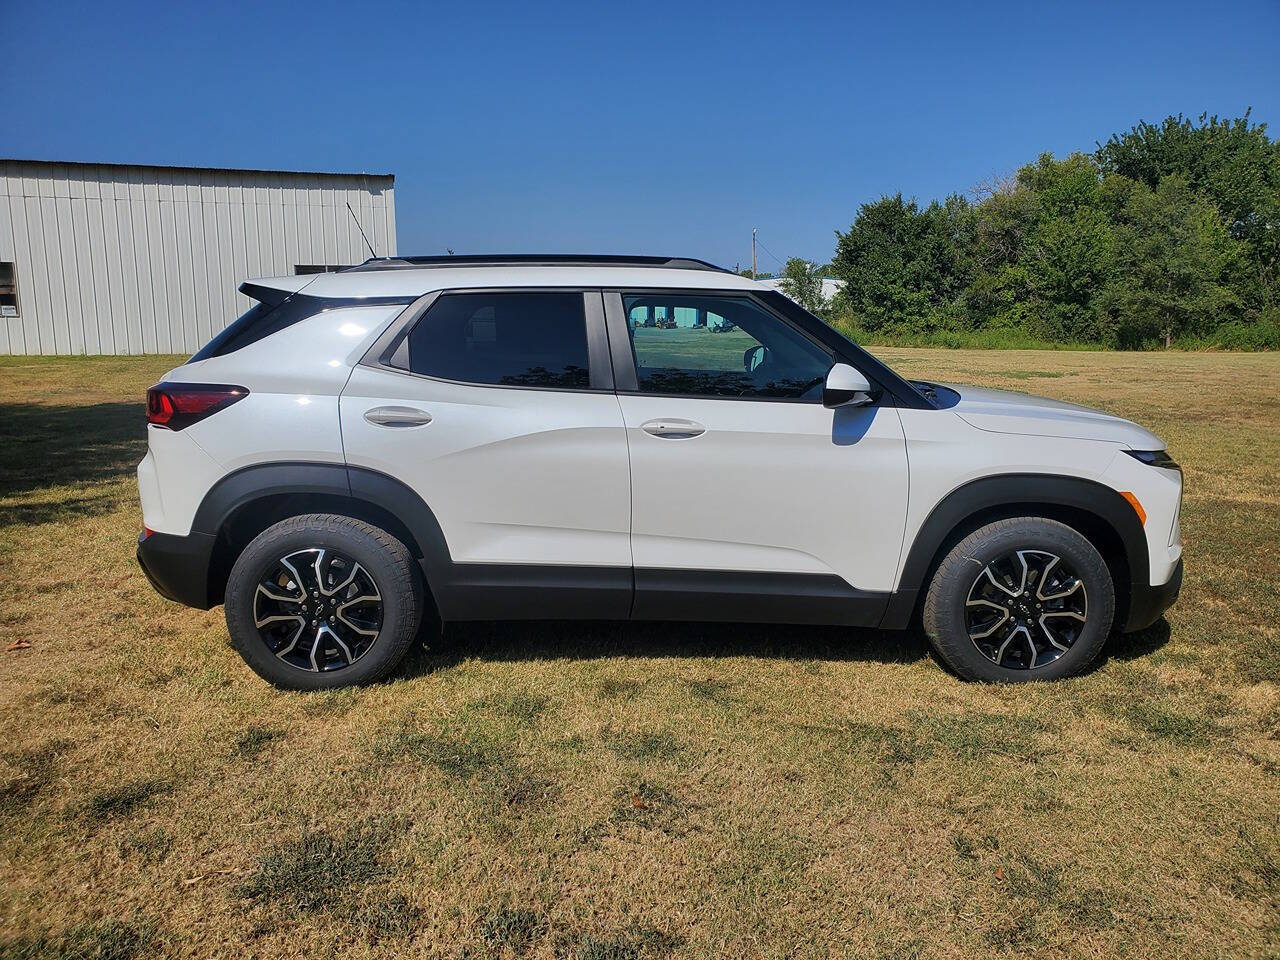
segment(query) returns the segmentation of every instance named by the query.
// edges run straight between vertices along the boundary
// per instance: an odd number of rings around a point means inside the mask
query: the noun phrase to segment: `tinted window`
[[[791,326],[748,299],[672,294],[625,294],[623,300],[634,349],[639,391],[648,393],[772,399],[796,399],[820,401],[822,386],[833,361],[830,354]]]
[[[523,293],[485,293],[442,295],[409,334],[409,368],[416,373],[451,380],[485,384],[555,388],[585,388],[589,387],[588,353],[582,293],[547,292]]]
[[[228,354],[254,343],[325,310],[348,306],[363,306],[383,304],[406,304],[412,301],[411,297],[331,298],[314,297],[294,293],[275,304],[258,302],[218,334],[190,359],[189,363]],[[250,285],[246,284],[240,291],[247,293]]]
[[[871,379],[872,383],[881,386],[890,385],[891,392],[901,397],[927,402],[925,398],[908,382],[870,353],[829,327],[825,327],[819,319],[806,311],[798,304],[780,292],[771,290],[761,290],[756,295],[775,311],[783,316],[794,320],[797,325],[811,324],[824,326],[830,336],[838,337],[845,345],[842,352],[855,356],[854,365]]]
[[[196,361],[228,354],[251,344],[321,311],[327,305],[323,299],[294,294],[278,304],[257,303],[218,334],[190,359]]]

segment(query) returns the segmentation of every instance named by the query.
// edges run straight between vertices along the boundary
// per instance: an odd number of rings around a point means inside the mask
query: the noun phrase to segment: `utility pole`
[[[753,227],[752,232],[752,279],[755,280],[757,276],[756,236],[757,232],[757,229]]]

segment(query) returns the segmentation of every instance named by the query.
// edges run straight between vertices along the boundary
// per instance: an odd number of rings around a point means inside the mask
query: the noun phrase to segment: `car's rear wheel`
[[[1110,631],[1115,609],[1115,586],[1104,558],[1084,536],[1065,524],[1044,518],[1022,517],[997,521],[975,530],[956,545],[940,563],[927,590],[922,618],[926,636],[943,662],[962,678],[998,682],[1023,682],[1064,677],[1080,673],[1097,657]]]
[[[304,691],[373,683],[397,668],[414,639],[422,616],[424,594],[420,573],[410,551],[396,538],[373,525],[347,517],[317,514],[294,517],[277,523],[255,538],[241,553],[230,574],[225,597],[226,622],[234,645],[253,671],[277,686]]]

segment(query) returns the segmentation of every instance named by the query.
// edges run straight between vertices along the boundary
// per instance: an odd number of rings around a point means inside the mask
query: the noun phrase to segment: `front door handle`
[[[649,421],[641,425],[641,429],[652,436],[671,439],[685,439],[699,436],[706,432],[705,426],[694,421],[683,419],[658,419]]]
[[[432,417],[425,411],[415,408],[403,406],[383,406],[370,409],[364,415],[365,420],[373,425],[395,428],[407,428],[427,425],[432,421]]]

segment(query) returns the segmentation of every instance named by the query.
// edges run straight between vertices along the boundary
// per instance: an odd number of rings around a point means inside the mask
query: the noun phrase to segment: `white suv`
[[[766,621],[903,629],[918,616],[939,657],[961,677],[993,681],[1048,679],[1079,673],[1095,658],[1114,625],[1131,631],[1151,625],[1176,598],[1181,580],[1180,471],[1158,438],[1131,422],[1075,405],[986,389],[907,381],[784,296],[697,260],[643,257],[500,256],[380,259],[338,273],[249,281],[239,289],[258,303],[148,393],[149,449],[138,470],[144,521],[138,559],[162,595],[202,609],[223,603],[232,640],[254,671],[278,686],[312,689],[371,682],[394,670],[423,625],[462,620],[553,618]]]

